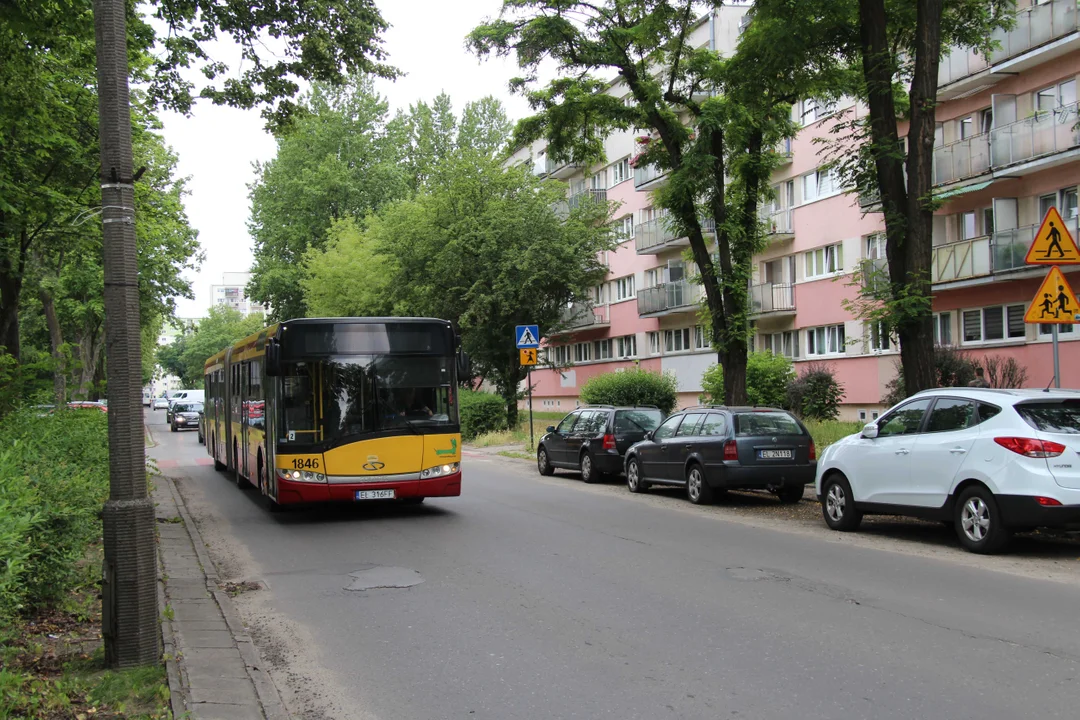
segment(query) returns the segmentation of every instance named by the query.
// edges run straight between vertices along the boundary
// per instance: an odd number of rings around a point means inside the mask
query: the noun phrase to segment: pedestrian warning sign
[[[539,334],[537,325],[518,325],[515,329],[515,333],[516,347],[520,349],[523,348],[538,348],[539,344]]]
[[[534,366],[537,364],[538,356],[538,351],[534,348],[525,348],[523,349],[519,349],[520,361],[520,366]]]
[[[1056,208],[1050,207],[1046,214],[1024,261],[1028,264],[1048,264],[1057,265],[1080,264],[1080,250],[1065,224]]]
[[[1025,322],[1029,323],[1050,324],[1072,324],[1076,322],[1076,316],[1080,311],[1080,303],[1058,266],[1054,266],[1049,271],[1038,291],[1025,316]]]

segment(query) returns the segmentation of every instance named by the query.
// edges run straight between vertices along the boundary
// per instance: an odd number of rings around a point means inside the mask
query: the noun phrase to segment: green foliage
[[[940,346],[935,348],[933,365],[936,387],[965,387],[976,378],[976,368],[981,365],[984,369],[986,382],[993,388],[1021,388],[1026,384],[1028,377],[1027,370],[1017,362],[1015,358],[998,355],[987,355],[979,359],[963,351],[947,346]],[[886,394],[882,401],[888,405],[895,405],[908,397],[902,364],[897,363],[896,368],[897,374],[886,386]]]
[[[507,428],[506,406],[504,400],[498,395],[486,392],[467,390],[460,390],[459,395],[459,403],[462,438],[467,441],[473,439],[482,434],[501,431]]]
[[[631,368],[620,372],[606,373],[594,376],[584,383],[580,392],[580,401],[585,404],[607,404],[619,406],[656,406],[666,415],[673,411],[678,401],[677,381],[674,375],[651,372],[638,368]]]
[[[204,364],[207,359],[225,348],[263,328],[265,320],[261,314],[244,316],[238,310],[216,305],[193,328],[178,335],[171,344],[163,346],[158,350],[158,363],[168,372],[177,376],[185,388],[202,388]]]
[[[61,598],[79,576],[79,566],[90,544],[100,537],[99,511],[108,494],[108,474],[107,421],[100,411],[62,410],[41,417],[37,411],[25,410],[10,414],[0,424],[0,556],[6,565],[0,569],[0,622],[18,612],[51,605]]]
[[[803,422],[813,438],[818,456],[825,448],[846,436],[861,432],[864,423],[835,420],[815,420],[803,417]]]
[[[836,380],[832,366],[822,362],[813,362],[805,365],[802,372],[788,385],[787,407],[805,420],[833,421],[839,417],[839,409],[845,393],[842,385]]]
[[[781,355],[776,355],[769,351],[751,353],[748,358],[746,386],[748,403],[755,406],[786,407],[788,385],[796,379],[792,362]],[[702,402],[717,404],[724,404],[724,390],[723,365],[715,364],[707,369],[702,378]]]

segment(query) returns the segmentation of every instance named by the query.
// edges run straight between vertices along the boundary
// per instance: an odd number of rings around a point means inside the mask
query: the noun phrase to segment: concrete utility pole
[[[110,469],[110,496],[104,507],[103,631],[106,664],[110,667],[127,667],[155,663],[160,660],[153,503],[148,496],[141,400],[141,344],[137,256],[134,220],[134,199],[130,104],[128,78],[125,0],[94,0],[99,113],[105,310],[106,318],[106,367]]]

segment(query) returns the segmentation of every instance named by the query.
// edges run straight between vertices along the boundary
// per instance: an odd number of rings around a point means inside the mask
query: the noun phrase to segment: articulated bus
[[[265,329],[214,355],[205,362],[205,443],[217,469],[233,473],[240,488],[253,485],[267,496],[272,512],[290,504],[335,501],[394,500],[417,504],[427,497],[460,495],[460,430],[457,399],[458,374],[467,370],[468,359],[460,350],[460,339],[449,321],[424,318],[309,318],[285,321]]]

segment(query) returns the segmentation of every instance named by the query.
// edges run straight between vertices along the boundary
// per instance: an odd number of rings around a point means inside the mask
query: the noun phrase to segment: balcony
[[[547,176],[560,179],[567,179],[573,175],[581,169],[580,164],[568,162],[557,161],[550,157],[546,158],[545,169]]]
[[[1055,57],[1070,52],[1080,46],[1077,5],[1076,0],[1053,0],[1032,5],[1017,11],[1015,26],[1009,31],[999,30],[993,33],[992,38],[999,46],[988,57],[979,55],[969,49],[953,48],[947,56],[943,56],[939,68],[939,94],[942,99],[953,99],[992,85],[997,81],[1049,59],[1046,55],[1052,51]],[[1022,56],[1037,48],[1046,48],[1039,58],[1031,58],[1028,64]]]
[[[587,202],[596,203],[605,203],[607,200],[607,193],[606,189],[586,189],[570,196],[568,200],[568,209],[572,211]]]
[[[1035,267],[1025,263],[1025,258],[1039,228],[1041,224],[1012,229],[1002,230],[993,233],[992,252],[993,270],[994,274],[1027,269]],[[1077,216],[1065,220],[1065,225],[1074,239],[1079,237],[1080,228]]]
[[[1051,157],[1080,147],[1080,130],[1077,126],[1080,103],[1074,103],[1051,111],[1037,113],[1031,117],[991,130],[990,137],[991,162],[995,170],[1006,167],[1039,159],[1046,159],[1044,166],[1049,167],[1069,159]]]
[[[689,238],[679,235],[677,231],[670,228],[666,218],[660,217],[637,225],[635,229],[635,245],[636,253],[640,255],[658,254],[674,248],[689,246]],[[701,220],[702,229],[704,233],[711,233],[715,231],[715,224],[712,218]]]
[[[792,162],[793,158],[793,142],[792,138],[785,138],[774,148],[779,160],[779,167],[783,167]]]
[[[760,216],[762,221],[765,225],[765,232],[769,240],[785,240],[794,238],[793,217],[793,210],[789,208],[777,210],[773,210],[770,208],[764,208]]]
[[[933,160],[934,185],[942,185],[978,176],[989,172],[991,164],[989,134],[979,134],[935,149]]]
[[[794,285],[789,284],[766,283],[750,286],[750,316],[757,316],[769,314],[794,314],[795,310]]]
[[[552,335],[559,335],[578,330],[607,327],[611,324],[602,311],[597,310],[591,303],[575,303],[563,311],[561,318],[562,329]]]
[[[991,275],[990,255],[990,239],[988,235],[934,247],[932,257],[932,284],[939,284]]]
[[[645,190],[651,188],[655,182],[667,176],[667,170],[662,170],[653,164],[637,166],[634,169],[634,182],[635,190]]]
[[[673,282],[663,283],[653,287],[639,290],[637,297],[638,313],[640,317],[657,317],[692,310],[696,310],[702,294],[701,285],[692,284],[686,279]]]

